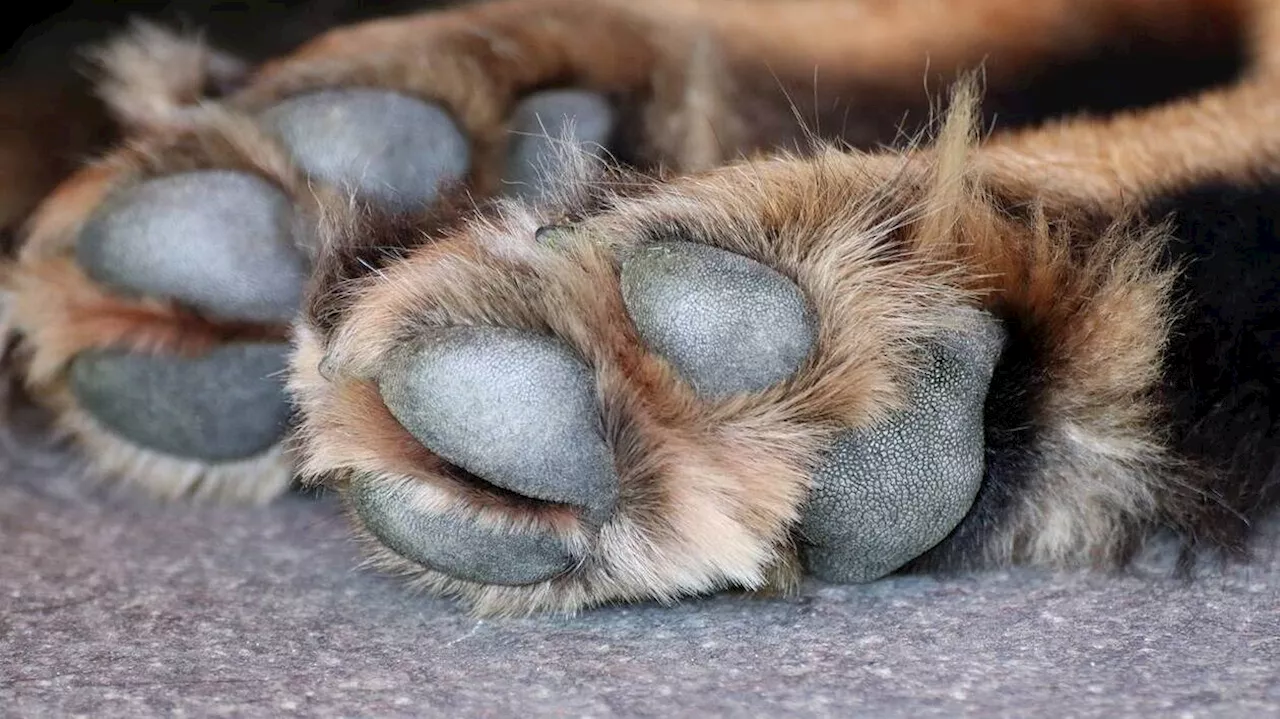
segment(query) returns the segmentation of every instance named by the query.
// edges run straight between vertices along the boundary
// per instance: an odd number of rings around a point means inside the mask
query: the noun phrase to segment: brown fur
[[[1047,384],[1039,458],[1015,507],[975,556],[936,548],[919,566],[1031,562],[1049,566],[1113,565],[1153,526],[1183,527],[1197,494],[1194,471],[1172,457],[1154,393],[1170,318],[1170,272],[1156,265],[1162,231],[1131,220],[1136,201],[1211,176],[1245,177],[1273,169],[1280,153],[1272,35],[1280,14],[1262,0],[977,0],[920,6],[903,2],[669,0],[641,5],[577,0],[510,0],[337,30],[254,72],[245,88],[218,105],[192,106],[190,91],[214,57],[143,35],[115,50],[116,77],[133,81],[108,89],[142,136],[64,185],[36,215],[22,258],[10,272],[11,309],[33,385],[107,469],[172,494],[166,471],[258,500],[282,489],[283,452],[269,453],[270,477],[256,489],[248,475],[157,457],[110,438],[74,408],[59,373],[77,350],[122,344],[142,351],[177,352],[271,329],[233,326],[148,300],[124,301],[95,286],[67,260],[77,229],[107,193],[141,177],[203,167],[243,168],[279,183],[318,232],[298,231],[320,266],[307,317],[298,324],[290,385],[304,418],[295,443],[303,475],[342,488],[355,472],[407,489],[427,510],[469,514],[506,532],[549,529],[562,535],[581,563],[567,575],[530,587],[477,586],[417,567],[372,542],[380,562],[434,592],[465,598],[482,614],[574,609],[606,601],[681,597],[731,586],[762,588],[795,581],[797,561],[791,535],[813,468],[834,432],[873,423],[900,406],[916,365],[912,351],[953,326],[963,307],[982,306],[1019,319],[1035,336]],[[344,84],[393,88],[442,103],[472,139],[476,163],[464,189],[482,196],[496,187],[508,113],[524,94],[548,85],[573,85],[607,92],[629,109],[629,157],[644,166],[686,173],[661,183],[639,176],[600,177],[586,164],[564,181],[560,201],[536,207],[507,203],[460,215],[386,219],[299,178],[282,151],[247,118],[289,94]],[[426,327],[484,323],[529,329],[563,338],[592,366],[621,482],[619,512],[595,535],[566,507],[522,500],[488,486],[431,455],[391,418],[370,379],[392,348]],[[748,255],[792,277],[818,307],[820,345],[797,377],[764,392],[717,402],[699,401],[666,363],[645,348],[625,315],[618,284],[617,253],[660,230]],[[892,140],[903,112],[929,108],[922,81],[934,69],[944,78],[984,63],[988,94],[1009,90],[1023,74],[1139,32],[1152,42],[1222,44],[1249,28],[1251,71],[1238,85],[1161,107],[1103,120],[1080,118],[975,145],[980,128],[972,85],[963,86],[935,143],[898,153],[824,150],[724,164],[808,136],[805,120],[854,145]],[[834,132],[825,99],[852,99],[865,116]],[[532,242],[537,228],[569,219],[562,239],[550,247]],[[145,64],[176,53],[187,59],[181,78]],[[812,101],[792,91],[814,84],[814,67],[826,72]],[[391,248],[376,266],[356,261]]]

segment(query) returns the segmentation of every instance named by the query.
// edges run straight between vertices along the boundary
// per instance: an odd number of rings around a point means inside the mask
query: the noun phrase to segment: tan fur
[[[246,74],[247,68],[238,59],[210,48],[198,37],[182,37],[152,23],[136,21],[130,31],[90,53],[90,57],[100,66],[103,76],[97,92],[129,133],[164,133],[185,127],[193,115],[199,116],[198,105],[211,85],[229,87]]]
[[[169,303],[152,299],[127,300],[110,293],[94,283],[69,259],[56,259],[29,266],[9,280],[14,295],[9,310],[13,319],[24,328],[30,353],[26,370],[28,382],[38,384],[53,381],[71,358],[83,350],[110,347],[151,354],[198,355],[223,342],[235,339],[284,339],[282,329],[243,323],[215,322]]]
[[[938,158],[932,209],[915,229],[915,245],[928,256],[960,263],[971,273],[965,286],[982,294],[984,306],[1027,319],[1046,334],[1050,363],[1042,370],[1051,380],[1044,394],[1053,399],[1041,418],[1046,426],[1043,451],[1049,455],[1038,477],[1029,478],[1022,504],[1001,535],[988,544],[987,562],[1023,561],[1053,566],[1120,560],[1130,546],[1136,526],[1154,523],[1163,510],[1156,496],[1179,470],[1165,445],[1153,392],[1160,379],[1161,357],[1171,318],[1170,292],[1175,272],[1158,268],[1158,252],[1164,239],[1161,228],[1129,223],[1123,204],[1108,208],[1105,202],[1072,204],[1050,210],[1037,203],[1028,221],[1011,221],[992,208],[986,193],[1007,190],[1007,181],[1024,179],[998,164],[1004,150],[997,139],[994,149],[970,150],[973,123],[963,110],[971,104],[973,82],[960,84],[955,105],[932,152]],[[1101,234],[1073,217],[1080,207],[1110,215]],[[1089,246],[1083,256],[1068,249],[1083,239]],[[1023,197],[1027,202],[1040,203],[1054,198]]]
[[[1087,207],[1115,215],[1159,193],[1180,189],[1192,181],[1208,178],[1262,178],[1273,169],[1268,161],[1280,154],[1280,140],[1267,119],[1280,111],[1280,74],[1259,76],[1228,90],[1220,90],[1151,110],[1099,120],[1084,118],[996,138],[980,162],[999,190],[1015,197],[1033,199],[1060,210]]]
[[[472,516],[502,532],[549,529],[563,537],[580,564],[562,577],[528,587],[484,586],[455,580],[408,562],[369,539],[377,561],[430,591],[463,598],[484,615],[576,609],[608,601],[675,598],[732,586],[756,589],[794,583],[798,564],[792,534],[813,468],[834,432],[871,425],[902,406],[919,348],[953,327],[966,308],[985,306],[1016,314],[1043,331],[1051,405],[1043,410],[1042,464],[975,564],[1107,565],[1123,557],[1136,533],[1178,511],[1179,495],[1156,492],[1182,471],[1169,456],[1152,395],[1170,316],[1170,273],[1155,266],[1162,231],[1130,220],[1135,201],[1221,172],[1239,177],[1273,168],[1280,153],[1271,57],[1259,35],[1254,73],[1236,88],[1110,120],[1079,119],[977,145],[976,89],[963,83],[935,144],[898,153],[822,150],[724,165],[805,134],[806,105],[789,91],[811,85],[815,66],[827,73],[823,92],[913,109],[930,66],[948,78],[985,61],[989,89],[1017,81],[1019,69],[1042,67],[1138,29],[1168,41],[1222,42],[1224,29],[1278,14],[1249,0],[975,0],[966,4],[805,0],[799,3],[666,0],[642,5],[578,0],[513,0],[339,29],[264,67],[222,105],[198,104],[190,91],[211,61],[203,49],[144,32],[108,55],[118,83],[107,87],[126,120],[147,132],[61,188],[37,215],[23,256],[8,276],[31,384],[106,471],[128,474],[161,494],[197,493],[260,500],[283,489],[287,454],[279,448],[243,466],[206,467],[143,453],[105,434],[71,404],[61,371],[78,350],[119,345],[155,352],[192,351],[258,329],[232,326],[151,300],[124,301],[90,282],[68,259],[80,226],[107,193],[147,176],[210,167],[244,169],[279,183],[300,208],[299,244],[320,255],[335,252],[365,227],[362,207],[300,178],[279,146],[251,123],[253,113],[284,97],[332,86],[388,87],[441,103],[471,138],[475,163],[467,187],[480,196],[495,188],[505,151],[507,114],[524,93],[553,81],[616,94],[633,103],[642,127],[637,155],[657,166],[693,173],[662,183],[633,178],[615,192],[580,162],[581,176],[564,178],[562,202],[536,207],[512,204],[445,233],[383,268],[333,288],[338,326],[299,321],[290,387],[304,418],[294,444],[304,476],[342,488],[356,475],[408,491],[422,510]],[[594,372],[603,420],[622,484],[618,512],[595,534],[567,507],[520,500],[464,477],[415,442],[383,406],[373,381],[388,352],[423,328],[493,323],[555,335],[577,350]],[[816,306],[820,327],[817,350],[797,376],[765,392],[713,402],[699,400],[666,362],[645,348],[625,314],[618,283],[618,254],[644,240],[646,227],[673,225],[701,241],[756,259],[794,279]],[[553,247],[532,242],[538,227],[574,219]],[[159,72],[154,58],[179,58],[182,72]]]
[[[987,544],[986,563],[1017,561],[1066,566],[1112,562],[1124,558],[1137,527],[1156,522],[1162,510],[1157,496],[1178,470],[1165,445],[1154,397],[1171,311],[1169,294],[1174,273],[1157,268],[1157,251],[1164,238],[1158,229],[1117,223],[1092,242],[1086,255],[1073,257],[1068,247],[1079,239],[1068,230],[1053,229],[1041,218],[1029,225],[1005,224],[984,216],[980,195],[962,204],[964,215],[949,242],[960,251],[960,261],[970,268],[988,306],[1029,319],[1044,335],[1050,360],[1042,370],[1050,382],[1043,392],[1051,400],[1041,414],[1044,460],[1036,475],[1027,478],[1021,509],[1014,512],[1002,534]]]

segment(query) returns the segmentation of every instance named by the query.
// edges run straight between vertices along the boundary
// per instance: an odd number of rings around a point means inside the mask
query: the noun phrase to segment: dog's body
[[[1274,505],[1280,340],[1276,222],[1280,217],[1280,11],[1250,0],[666,1],[635,7],[577,0],[512,0],[338,29],[243,79],[218,55],[149,31],[104,53],[113,78],[103,91],[134,139],[62,185],[40,208],[9,279],[27,381],[105,472],[164,494],[264,500],[283,490],[295,470],[342,490],[377,555],[433,590],[462,597],[484,612],[572,609],[598,602],[790,583],[803,568],[830,579],[859,582],[898,569],[938,570],[1009,563],[1115,566],[1156,530],[1173,530],[1195,546],[1243,550],[1250,522]],[[633,174],[574,154],[553,184],[480,208],[456,200],[501,194],[517,159],[538,149],[510,135],[531,100],[577,104],[579,145],[601,144]],[[296,443],[287,449],[272,430],[281,406],[261,383],[294,316],[289,386],[300,415]],[[962,82],[930,147],[901,141],[931,116],[926,80],[943,85],[980,64],[985,70],[984,114],[977,115],[972,82]],[[330,162],[400,112],[416,120],[398,125],[403,153],[366,150],[357,174]],[[273,251],[242,271],[229,257],[257,252],[220,233],[234,214],[241,235],[280,232],[299,259]],[[266,295],[298,265],[309,275],[304,303]],[[210,80],[238,88],[216,105],[189,103]],[[208,275],[264,279],[201,286],[188,258],[207,258]],[[166,260],[171,235],[188,244]]]

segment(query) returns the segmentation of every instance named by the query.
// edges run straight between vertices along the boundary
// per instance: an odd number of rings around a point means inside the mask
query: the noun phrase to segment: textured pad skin
[[[398,93],[369,89],[325,90],[285,100],[264,112],[263,122],[277,132],[300,166],[309,174],[343,189],[353,190],[393,211],[417,210],[436,197],[440,185],[462,179],[469,166],[469,142],[448,115],[438,107]]]
[[[513,134],[509,146],[504,191],[508,196],[526,199],[537,199],[552,185],[558,172],[557,160],[568,149],[561,146],[566,143],[597,157],[603,154],[615,124],[615,113],[608,101],[598,93],[578,90],[554,90],[537,93],[522,101],[513,114],[511,125]]]
[[[410,488],[390,486],[357,477],[350,487],[349,498],[367,529],[387,547],[409,560],[459,579],[496,585],[525,585],[550,579],[572,568],[573,560],[557,537],[549,533],[527,534],[483,526],[475,518],[431,513],[414,508]]]
[[[110,430],[135,443],[174,456],[217,462],[243,459],[263,452],[280,440],[289,423],[291,411],[283,386],[288,345],[273,343],[224,345],[198,358],[144,355],[111,350],[83,352],[73,360],[70,370],[70,385],[79,405]]]
[[[377,379],[385,404],[395,418],[422,444],[446,460],[499,487],[535,499],[584,507],[590,520],[602,521],[611,511],[617,499],[617,481],[612,454],[602,436],[592,374],[580,358],[561,341],[525,331],[495,327],[453,327],[429,331],[415,344],[401,349]]]
[[[622,292],[630,317],[648,346],[672,364],[702,397],[714,398],[763,390],[790,377],[801,367],[814,346],[817,333],[816,318],[801,291],[792,281],[769,267],[743,256],[705,245],[681,241],[665,241],[640,246],[624,260],[621,273]]]
[[[973,329],[929,350],[930,362],[910,394],[911,407],[885,423],[865,430],[846,432],[838,438],[816,476],[800,527],[808,571],[822,580],[843,583],[867,582],[889,574],[942,540],[964,518],[981,484],[984,470],[984,404],[994,367],[1004,344],[1004,331],[998,321],[988,314],[975,311]]]
[[[291,241],[293,210],[287,197],[274,185],[246,173],[214,170],[179,174],[148,180],[115,194],[90,217],[77,239],[77,259],[86,272],[97,281],[124,292],[175,300],[211,315],[249,321],[288,322],[298,309],[307,271],[304,260]]]

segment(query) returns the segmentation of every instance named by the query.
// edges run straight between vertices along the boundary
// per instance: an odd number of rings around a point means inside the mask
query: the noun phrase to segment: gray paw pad
[[[994,367],[1005,341],[1001,324],[987,313],[976,313],[973,329],[930,350],[930,363],[910,394],[911,407],[885,423],[865,430],[847,432],[838,438],[816,476],[800,527],[808,570],[822,580],[847,583],[871,581],[892,572],[944,539],[968,512],[984,477],[984,404]]]
[[[623,298],[636,328],[649,347],[670,361],[701,395],[712,398],[763,390],[794,375],[809,355],[817,338],[817,320],[798,286],[780,273],[747,257],[697,243],[672,241],[642,245],[623,261],[621,279]]]
[[[567,149],[560,146],[567,142],[581,150],[597,156],[603,153],[615,123],[614,111],[606,99],[598,93],[575,90],[556,90],[534,94],[522,102],[515,110],[511,124],[513,135],[508,149],[507,174],[503,179],[508,196],[534,200],[547,190],[557,173],[557,161]]]
[[[249,321],[288,322],[297,311],[306,277],[305,262],[291,242],[293,211],[290,201],[278,188],[255,176],[231,171],[200,171],[148,180],[115,194],[90,217],[77,239],[77,259],[86,272],[97,281],[125,292],[176,300],[212,315]]]
[[[568,570],[574,563],[562,542],[552,534],[515,533],[486,527],[471,518],[428,513],[413,506],[409,488],[380,485],[358,476],[352,483],[349,496],[365,527],[387,547],[409,560],[459,579],[497,585],[523,585],[547,580]]]
[[[466,138],[447,114],[441,108],[395,92],[367,89],[324,90],[283,101],[264,112],[263,122],[277,132],[300,166],[309,174],[343,189],[354,190],[394,210],[415,210],[432,201],[441,185],[462,178],[469,166],[469,146]]]
[[[388,410],[419,442],[443,458],[494,485],[530,498],[584,507],[590,520],[604,521],[617,499],[617,481],[611,451],[602,437],[592,375],[580,358],[559,340],[524,331],[494,327],[454,327],[429,331],[419,342],[401,349],[377,379]]]
[[[70,368],[70,385],[78,403],[108,429],[133,442],[169,455],[213,461],[232,461],[259,454],[279,441],[287,427],[291,411],[282,385],[288,347],[283,344],[229,344],[197,358],[143,355],[111,350],[83,352],[74,359]]]

